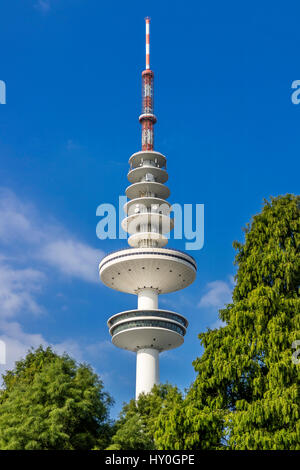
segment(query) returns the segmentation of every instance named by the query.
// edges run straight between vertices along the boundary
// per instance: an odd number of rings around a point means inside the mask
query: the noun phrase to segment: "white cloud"
[[[97,267],[104,254],[101,250],[96,249],[70,235],[60,223],[50,219],[47,214],[47,226],[35,207],[31,204],[22,202],[12,191],[5,189],[0,189],[0,240],[7,251],[12,250],[15,257],[16,252],[21,253],[22,259],[34,260],[55,268],[63,274],[69,277],[74,277],[89,282],[98,282]]]
[[[35,314],[40,313],[44,310],[37,302],[35,298],[36,293],[40,291],[43,282],[45,278],[44,274],[41,271],[29,268],[23,269],[15,269],[4,262],[0,260],[0,318],[6,318],[14,316],[22,310],[28,311]]]
[[[23,357],[31,347],[37,348],[40,344],[45,346],[50,344],[42,334],[25,332],[16,318],[21,319],[21,314],[26,313],[34,315],[44,312],[45,310],[39,299],[49,277],[49,268],[53,269],[67,279],[75,278],[88,282],[98,282],[97,266],[104,253],[90,246],[72,235],[60,224],[47,215],[47,223],[35,206],[20,199],[10,190],[0,188],[0,250],[4,251],[6,255],[0,254],[0,339],[6,344],[6,364],[0,366],[0,374],[13,366],[15,361]],[[51,345],[59,353],[67,352],[72,355],[76,360],[81,361],[86,347],[66,338],[63,342]]]
[[[82,350],[79,344],[72,340],[66,340],[60,343],[55,344],[51,344],[40,334],[33,334],[24,332],[19,322],[5,321],[0,320],[0,340],[4,342],[6,351],[6,364],[0,364],[0,377],[6,370],[13,369],[15,362],[25,357],[29,349],[33,347],[35,349],[41,345],[45,347],[50,346],[59,354],[67,353],[80,362],[82,361]],[[0,388],[1,386],[1,379],[0,381]]]
[[[98,278],[97,269],[100,259],[104,255],[101,251],[90,247],[87,245],[71,239],[66,239],[64,240],[51,241],[43,247],[39,255],[46,262],[60,270],[64,274],[90,282],[99,282]]]
[[[31,204],[25,203],[18,198],[16,196],[13,192],[5,188],[0,188],[0,218],[1,222],[0,227],[0,242],[8,245],[17,242],[37,243],[41,241],[42,235],[41,231],[35,226],[33,226],[33,221],[37,216],[35,209]]]
[[[50,344],[41,334],[35,334],[24,332],[20,323],[14,320],[15,317],[26,312],[36,315],[44,311],[44,307],[39,303],[35,297],[41,289],[47,277],[40,271],[28,268],[26,269],[14,269],[0,261],[0,340],[4,342],[6,351],[6,360],[4,365],[0,365],[0,374],[13,367],[15,362],[25,356],[27,352],[31,347],[36,348],[40,345],[46,346]],[[59,353],[67,352],[78,360],[81,360],[80,347],[73,341],[67,340],[61,343],[52,345],[55,351]]]
[[[211,282],[206,285],[206,293],[202,297],[198,305],[201,308],[207,307],[211,307],[217,309],[224,307],[226,303],[227,304],[231,302],[232,297],[233,283],[233,278],[231,277],[229,282],[225,282],[220,280],[218,280]]]
[[[234,280],[233,276],[229,276],[229,280],[227,281],[218,280],[207,283],[205,288],[205,292],[201,298],[198,304],[198,308],[204,308],[208,309],[209,315],[208,322],[207,326],[212,329],[218,329],[226,325],[219,316],[218,310],[224,308],[227,304],[232,302],[232,293],[234,286]]]
[[[4,342],[6,349],[6,362],[4,365],[0,365],[0,373],[4,373],[5,370],[11,369],[14,365],[15,361],[19,360],[26,355],[27,351],[32,347],[36,348],[40,345],[46,345],[45,339],[39,334],[32,334],[26,333],[22,330],[21,326],[18,322],[1,320],[0,318],[0,332],[1,330],[0,339]]]

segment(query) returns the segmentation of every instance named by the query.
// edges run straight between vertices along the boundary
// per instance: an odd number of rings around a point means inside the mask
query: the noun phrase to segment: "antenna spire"
[[[142,150],[146,150],[153,151],[154,145],[154,125],[156,122],[156,117],[154,114],[154,73],[150,69],[150,18],[146,16],[145,20],[146,24],[146,69],[142,73],[142,113],[139,117],[139,120],[142,126]]]
[[[146,70],[150,69],[150,17],[146,17],[145,19],[146,25]]]

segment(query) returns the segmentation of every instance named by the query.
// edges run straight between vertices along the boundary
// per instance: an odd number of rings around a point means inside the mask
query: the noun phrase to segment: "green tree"
[[[300,270],[299,244],[300,238],[300,197],[292,195],[277,196],[265,202],[262,212],[254,217],[245,230],[245,243],[233,243],[237,251],[235,262],[238,267],[232,302],[219,312],[219,317],[224,323],[223,327],[202,333],[199,337],[204,349],[204,354],[193,363],[197,376],[182,405],[174,407],[169,414],[159,421],[155,437],[160,449],[218,449],[222,448],[258,450],[281,449],[300,449],[300,432],[299,365],[292,361],[292,343],[300,338],[300,302],[299,298]]]
[[[57,355],[50,347],[46,349],[40,348],[29,351],[25,359],[17,362],[14,369],[3,375],[4,388],[0,393],[0,449],[29,450],[33,449],[50,450],[58,449],[69,450],[77,449],[106,448],[110,438],[110,424],[108,420],[108,411],[112,401],[109,395],[103,391],[103,383],[92,371],[90,367],[84,364],[77,365],[75,361],[65,354],[61,356]]]
[[[176,387],[167,384],[165,385],[155,385],[150,394],[143,394],[139,395],[138,400],[132,400],[123,406],[119,419],[116,424],[116,431],[112,439],[112,443],[107,450],[151,450],[157,448],[155,443],[154,434],[156,430],[158,417],[162,414],[167,413],[171,407],[178,403],[182,402],[182,396]]]

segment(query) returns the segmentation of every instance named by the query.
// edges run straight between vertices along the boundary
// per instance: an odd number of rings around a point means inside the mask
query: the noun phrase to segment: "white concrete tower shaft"
[[[149,393],[155,384],[159,384],[159,350],[152,348],[146,348],[137,351],[136,364],[136,400],[141,393]],[[138,293],[138,310],[158,310],[158,293],[150,288],[140,289]]]
[[[99,270],[101,281],[107,286],[118,291],[137,295],[137,308],[112,315],[107,322],[113,345],[136,353],[136,399],[143,393],[149,393],[155,384],[159,384],[159,356],[160,352],[177,348],[183,344],[188,322],[186,318],[179,313],[159,308],[157,296],[180,290],[188,286],[195,280],[197,267],[194,258],[185,252],[166,247],[168,240],[167,234],[174,228],[174,221],[170,214],[172,205],[167,201],[171,191],[165,184],[168,179],[166,157],[159,152],[154,151],[154,125],[157,121],[154,111],[154,74],[150,67],[150,19],[146,17],[146,68],[142,73],[142,113],[139,117],[142,130],[142,150],[134,153],[129,160],[130,168],[127,177],[130,183],[126,190],[128,201],[124,206],[125,217],[122,222],[122,227],[129,235],[128,242],[129,248],[110,253],[101,260]]]
[[[138,309],[141,310],[148,310],[157,309],[158,307],[158,294],[157,292],[150,288],[143,288],[145,289],[141,289],[138,293]]]
[[[147,348],[138,350],[136,360],[136,400],[141,393],[149,393],[152,389],[155,384],[159,384],[159,351],[155,349],[151,348]]]

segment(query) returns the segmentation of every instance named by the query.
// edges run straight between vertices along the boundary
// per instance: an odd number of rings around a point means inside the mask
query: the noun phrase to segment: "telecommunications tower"
[[[124,207],[126,216],[122,222],[122,228],[129,233],[128,243],[130,247],[111,253],[103,258],[99,266],[100,279],[105,285],[118,291],[137,295],[138,301],[137,309],[124,311],[111,316],[107,322],[113,343],[117,347],[136,352],[136,399],[142,392],[149,393],[154,385],[159,383],[159,353],[179,346],[183,343],[188,323],[187,319],[180,313],[158,308],[158,295],[180,290],[188,286],[195,280],[197,267],[194,258],[184,252],[165,247],[168,241],[166,236],[173,228],[173,221],[170,217],[171,204],[166,200],[171,192],[164,184],[168,179],[165,156],[154,150],[154,125],[157,119],[154,113],[154,101],[153,90],[154,74],[150,67],[150,46],[149,37],[150,19],[146,17],[146,68],[142,73],[142,112],[139,118],[142,129],[142,150],[132,155],[129,160],[130,169],[127,176],[130,183],[126,190],[126,195],[129,200]]]

